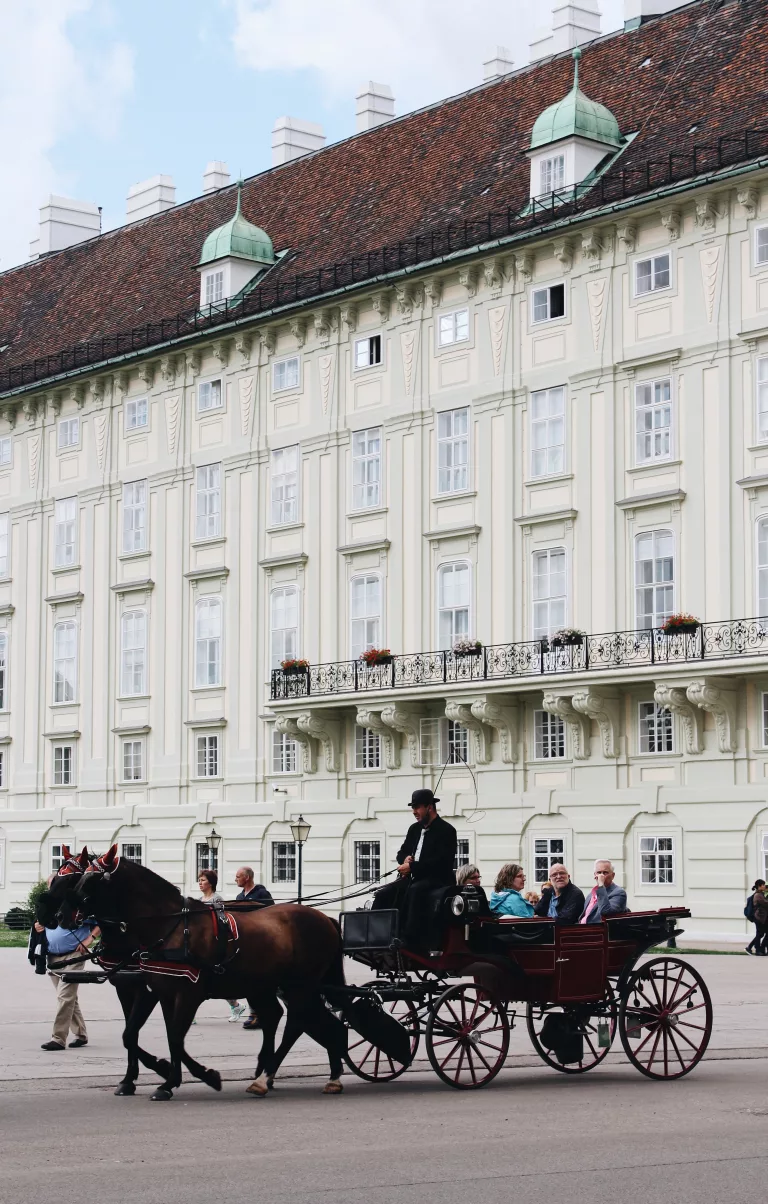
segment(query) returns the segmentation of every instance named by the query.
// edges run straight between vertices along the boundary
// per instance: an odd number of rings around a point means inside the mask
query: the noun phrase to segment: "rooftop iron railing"
[[[694,631],[666,634],[661,628],[586,635],[572,643],[555,645],[546,639],[486,646],[474,654],[440,651],[390,656],[383,664],[369,665],[360,660],[349,660],[290,671],[272,670],[271,699],[276,701],[438,685],[465,686],[508,680],[531,679],[542,676],[720,661],[732,658],[768,655],[768,616],[753,618],[700,624]]]

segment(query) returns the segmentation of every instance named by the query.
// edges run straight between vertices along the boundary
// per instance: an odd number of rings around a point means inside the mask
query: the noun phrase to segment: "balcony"
[[[393,656],[388,664],[369,666],[357,659],[313,666],[294,674],[274,669],[271,678],[271,700],[280,701],[442,685],[473,685],[485,682],[514,682],[548,676],[563,676],[587,672],[708,663],[768,655],[768,616],[701,624],[694,632],[667,634],[658,629],[587,635],[574,644],[554,647],[544,640],[486,646],[477,654],[458,654],[442,651]]]

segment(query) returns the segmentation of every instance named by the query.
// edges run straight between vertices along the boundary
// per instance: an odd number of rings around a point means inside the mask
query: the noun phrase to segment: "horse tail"
[[[332,986],[344,986],[345,982],[343,950],[341,936],[341,931],[339,922],[328,916],[335,928],[338,936],[338,942],[336,951],[329,967],[323,980],[323,985]]]

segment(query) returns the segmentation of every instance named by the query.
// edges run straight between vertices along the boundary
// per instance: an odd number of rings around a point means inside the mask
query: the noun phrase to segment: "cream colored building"
[[[521,859],[532,885],[556,856],[587,886],[595,857],[611,857],[634,910],[685,901],[695,913],[688,932],[740,935],[745,893],[768,859],[768,617],[768,564],[768,168],[752,161],[563,216],[542,232],[537,227],[275,314],[237,321],[69,375],[7,390],[0,400],[0,647],[4,661],[0,718],[0,910],[24,899],[30,884],[54,868],[61,844],[120,847],[191,892],[212,824],[223,837],[218,859],[226,890],[244,861],[279,898],[294,897],[295,855],[288,822],[301,812],[313,827],[304,854],[306,891],[345,887],[389,869],[408,822],[410,791],[440,782],[441,812],[458,827],[462,857],[479,862],[488,886],[501,862]],[[591,142],[574,100],[574,130],[557,129],[530,153],[532,180],[566,189],[630,143]],[[200,268],[202,313],[269,272],[271,244],[245,253],[228,238]],[[675,611],[689,611],[705,624],[690,636],[666,637],[658,628]],[[591,633],[573,646],[554,648],[545,639],[563,626]],[[602,77],[584,51],[583,89],[598,102]],[[393,662],[368,670],[359,655],[371,646],[393,653]],[[452,652],[460,635],[483,643],[478,656]],[[286,676],[281,661],[306,657],[312,669]],[[614,41],[681,20],[674,12]]]

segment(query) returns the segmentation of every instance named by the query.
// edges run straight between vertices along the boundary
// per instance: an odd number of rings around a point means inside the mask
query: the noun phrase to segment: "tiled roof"
[[[573,76],[572,58],[562,55],[246,180],[243,189],[243,215],[267,231],[277,250],[292,249],[274,272],[285,278],[317,270],[430,230],[495,213],[517,213],[528,201],[529,165],[525,155],[535,117],[570,90]],[[695,143],[714,146],[723,134],[768,128],[768,101],[763,66],[768,56],[768,0],[699,0],[634,30],[607,36],[583,48],[580,79],[586,92],[614,112],[624,135],[640,131],[620,160],[622,171],[692,151]],[[200,281],[195,269],[206,234],[232,216],[237,195],[234,186],[0,274],[0,347],[0,392],[9,389],[8,370],[88,340],[99,339],[196,309]],[[767,154],[766,138],[752,154]],[[29,381],[48,375],[42,370],[29,373]],[[708,166],[705,152],[698,166]]]

